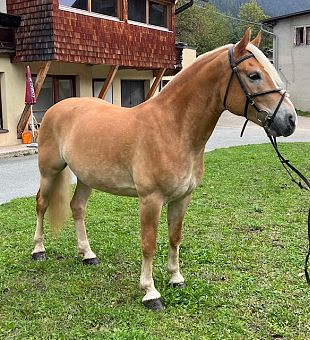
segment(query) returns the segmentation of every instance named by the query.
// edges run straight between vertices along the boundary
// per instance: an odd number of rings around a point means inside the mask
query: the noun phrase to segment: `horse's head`
[[[273,66],[265,56],[258,48],[261,38],[260,32],[254,40],[250,41],[251,31],[252,30],[248,29],[239,43],[229,48],[229,57],[230,67],[232,71],[224,97],[224,104],[225,108],[238,115],[243,115],[250,120],[262,126],[273,136],[289,136],[294,132],[297,121],[297,117],[296,112],[292,103],[289,99],[282,82],[277,72]]]

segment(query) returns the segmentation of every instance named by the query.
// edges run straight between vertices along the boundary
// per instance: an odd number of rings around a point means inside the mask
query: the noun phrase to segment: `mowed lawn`
[[[307,249],[307,215],[310,201],[308,192],[300,190],[292,184],[277,159],[270,145],[257,145],[216,150],[206,154],[205,161],[206,167],[204,180],[195,192],[185,220],[183,241],[181,249],[181,268],[187,284],[186,289],[174,289],[168,284],[169,278],[166,270],[167,246],[166,208],[163,213],[159,230],[158,249],[154,266],[154,277],[157,289],[161,292],[166,308],[161,314],[145,309],[141,302],[143,295],[138,286],[141,262],[138,213],[138,203],[136,199],[113,196],[93,191],[87,210],[88,235],[93,249],[101,260],[100,266],[83,266],[76,252],[75,228],[70,220],[57,239],[51,237],[47,226],[45,244],[48,256],[47,262],[37,263],[31,260],[32,242],[35,224],[35,198],[18,199],[0,207],[0,339],[7,339],[198,339],[309,339],[310,329],[310,290],[303,275],[304,261]],[[309,177],[310,173],[310,143],[281,144],[284,154]]]

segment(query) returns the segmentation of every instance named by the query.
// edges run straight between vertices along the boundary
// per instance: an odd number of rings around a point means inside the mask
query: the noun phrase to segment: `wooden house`
[[[2,103],[0,133],[0,145],[11,145],[19,143],[22,132],[28,127],[29,107],[24,105],[25,74],[26,65],[30,65],[39,102],[33,107],[35,117],[39,123],[48,108],[56,102],[70,96],[98,96],[115,104],[130,107],[138,104],[154,94],[163,76],[169,74],[174,74],[180,67],[180,45],[176,47],[175,35],[175,0],[7,0],[4,17],[11,18],[7,26],[11,31],[11,41],[5,50],[0,46],[0,74]],[[0,38],[2,25],[0,16]]]

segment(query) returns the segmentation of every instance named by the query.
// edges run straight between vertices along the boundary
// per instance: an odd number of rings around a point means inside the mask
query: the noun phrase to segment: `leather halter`
[[[250,51],[248,55],[242,57],[235,62],[233,54],[234,50],[234,46],[231,46],[228,51],[229,60],[232,71],[226,90],[224,98],[224,108],[227,109],[226,104],[229,91],[232,80],[235,74],[246,99],[244,110],[244,116],[246,120],[245,124],[242,130],[241,135],[242,135],[246,125],[248,121],[248,106],[250,105],[254,107],[257,112],[257,119],[263,124],[265,130],[269,128],[273,121],[285,97],[286,93],[284,89],[280,87],[273,89],[265,91],[253,93],[249,93],[247,88],[241,77],[237,67],[240,64],[244,61],[251,58],[255,58],[254,54]],[[254,99],[254,98],[265,95],[271,94],[272,93],[280,93],[281,97],[276,108],[273,113],[268,112],[259,108]],[[258,114],[265,113],[265,116],[261,119]]]

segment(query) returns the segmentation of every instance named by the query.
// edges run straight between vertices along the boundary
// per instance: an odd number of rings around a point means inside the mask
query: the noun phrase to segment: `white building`
[[[275,34],[274,47],[274,53],[275,63],[278,67],[279,72],[296,107],[298,109],[305,111],[310,111],[310,31],[310,9],[305,11],[270,18],[264,21],[264,23],[273,27],[273,33]]]

